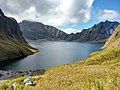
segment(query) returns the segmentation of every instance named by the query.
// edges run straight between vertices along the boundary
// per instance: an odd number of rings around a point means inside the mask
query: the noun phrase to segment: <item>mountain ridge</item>
[[[12,60],[17,58],[21,58],[32,54],[35,53],[30,50],[38,50],[34,48],[29,45],[28,44],[24,38],[21,31],[20,30],[19,26],[16,20],[13,18],[5,16],[1,9],[0,10],[0,61],[5,60]]]
[[[87,29],[83,29],[82,31],[75,34],[74,33],[68,34],[60,30],[53,26],[47,25],[45,25],[40,22],[34,22],[26,20],[23,20],[23,21],[19,23],[20,27],[20,30],[24,33],[22,34],[26,37],[24,38],[35,40],[42,39],[53,40],[57,40],[72,41],[84,42],[89,41],[94,41],[105,40],[109,38],[115,29],[120,23],[118,22],[111,22],[106,20],[105,22],[101,22],[92,26],[92,27]]]
[[[25,37],[25,38],[35,40],[41,39],[45,39],[45,38],[49,40],[49,39],[53,39],[58,40],[56,39],[63,40],[65,39],[67,34],[65,32],[61,31],[54,27],[49,25],[45,25],[39,22],[31,22],[30,20],[30,22],[26,20],[23,20],[20,24],[19,22],[20,28],[22,32]],[[26,27],[27,26],[29,27]]]
[[[119,46],[120,46],[120,25],[119,25],[114,32],[111,37],[107,40],[105,44],[102,48],[103,49],[108,49],[115,48]]]
[[[90,55],[90,57],[85,60],[81,61],[78,61],[72,64],[67,64],[61,65],[54,67],[48,69],[43,72],[39,75],[35,76],[32,76],[33,79],[33,86],[26,86],[23,82],[25,79],[31,77],[31,76],[28,76],[20,77],[8,80],[3,83],[0,84],[0,88],[4,90],[6,89],[11,90],[11,84],[12,86],[13,82],[16,82],[16,86],[15,89],[21,90],[37,90],[41,89],[46,90],[66,90],[64,89],[71,90],[119,90],[120,86],[120,47],[119,45],[116,46],[108,49],[106,48],[98,52],[95,52]],[[110,44],[116,44],[116,43],[111,41],[112,39],[117,40],[119,37],[120,39],[120,26],[118,26],[117,29],[108,40],[108,42],[110,38]],[[109,47],[108,45],[107,47]]]

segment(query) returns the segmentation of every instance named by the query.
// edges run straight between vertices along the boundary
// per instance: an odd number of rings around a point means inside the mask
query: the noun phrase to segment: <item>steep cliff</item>
[[[69,41],[73,41],[71,40],[83,42],[88,41],[96,41],[108,39],[119,24],[120,23],[116,22],[104,21],[106,22],[101,22],[97,24],[96,24],[92,27],[87,29],[83,29],[80,33],[72,34],[74,35],[69,35],[67,39]],[[71,39],[72,38],[74,39]]]
[[[25,20],[23,21],[20,23],[19,23],[21,30],[22,31],[24,36],[25,36],[25,38],[33,40],[43,39],[52,40],[65,40],[66,39],[68,35],[62,31],[58,30],[58,29],[52,26],[45,25],[39,22],[33,22]]]
[[[0,88],[3,90],[11,90],[11,84],[12,86],[13,82],[16,82],[16,88],[14,89],[31,90],[70,90],[119,90],[120,86],[120,47],[119,45],[115,48],[105,49],[98,52],[96,52],[92,53],[90,57],[87,59],[82,61],[78,61],[75,63],[71,64],[67,64],[61,65],[48,69],[39,75],[37,76],[33,76],[32,78],[34,79],[33,84],[34,82],[34,86],[27,86],[23,84],[23,82],[27,76],[23,77],[20,77],[13,79],[8,80],[3,83],[0,84]],[[116,29],[118,29],[111,37],[112,39],[112,36],[115,41],[119,38],[120,38],[120,26]],[[116,44],[115,42],[110,40],[111,41],[110,44]],[[107,47],[109,47],[108,45]]]
[[[103,47],[101,48],[106,49],[104,48],[109,49],[114,48],[120,46],[120,24],[116,29],[114,33],[112,35],[107,41]]]
[[[23,21],[20,23],[19,23],[21,30],[22,31],[24,36],[26,37],[24,38],[35,40],[41,39],[54,40],[58,40],[73,41],[85,42],[88,41],[94,41],[105,40],[109,38],[115,29],[119,24],[118,22],[111,22],[109,21],[101,22],[97,24],[96,24],[92,27],[87,29],[83,29],[80,33],[73,34],[75,33],[67,34],[65,32],[61,31],[56,28],[52,26],[45,25],[39,22],[34,22],[23,20],[25,21]]]
[[[0,10],[0,61],[4,60],[13,59],[24,57],[26,56],[35,53],[32,51],[37,49],[35,49],[28,45],[28,44],[25,40],[22,35],[22,31],[21,33],[19,26],[17,22],[14,18],[12,18],[5,16],[1,9]]]

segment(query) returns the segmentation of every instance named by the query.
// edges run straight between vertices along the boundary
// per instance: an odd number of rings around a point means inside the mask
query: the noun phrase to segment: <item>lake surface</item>
[[[99,51],[100,49],[103,45],[104,44],[87,43],[72,42],[68,42],[52,41],[47,41],[43,42],[37,41],[29,41],[31,40],[28,41],[30,45],[34,47],[39,49],[41,51],[37,53],[29,56],[23,59],[15,61],[9,62],[7,64],[0,68],[0,69],[11,70],[31,70],[40,69],[44,69],[55,66],[63,64],[68,64],[76,62],[76,61],[85,59],[89,57],[89,54],[93,53],[91,52]]]

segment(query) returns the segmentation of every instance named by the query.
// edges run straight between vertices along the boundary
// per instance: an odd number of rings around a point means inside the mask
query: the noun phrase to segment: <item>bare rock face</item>
[[[25,20],[23,21],[20,23],[19,23],[21,31],[22,31],[24,36],[25,36],[25,38],[33,40],[43,39],[52,40],[65,40],[66,39],[68,35],[64,32],[59,30],[56,28],[52,26],[45,25],[39,22],[33,22]]]
[[[0,10],[0,61],[5,60],[20,58],[24,57],[28,55],[33,54],[33,51],[32,53],[31,49],[35,49],[28,45],[28,44],[25,40],[23,36],[22,37],[22,32],[20,30],[19,26],[17,22],[14,18],[12,18],[5,16],[1,9]]]
[[[106,42],[104,46],[101,48],[105,49],[108,49],[115,48],[119,46],[120,46],[120,24],[116,29],[114,33],[112,35]]]
[[[94,41],[105,40],[109,38],[112,34],[119,24],[120,23],[116,22],[104,21],[106,22],[101,22],[97,24],[96,24],[92,27],[87,29],[83,29],[80,33],[72,34],[69,35],[67,39],[69,41],[79,41],[79,42]]]
[[[79,39],[77,40],[82,41],[95,41],[107,39],[111,36],[113,32],[119,24],[118,22],[114,22],[104,21],[106,22],[101,22],[98,24],[93,26],[93,27],[86,30],[83,30],[81,33],[81,35]]]
[[[39,22],[34,22],[23,20],[25,21],[23,21],[20,23],[19,23],[21,31],[22,31],[24,36],[26,37],[24,38],[35,40],[41,39],[54,40],[58,40],[73,41],[83,42],[90,41],[94,41],[105,40],[109,38],[112,34],[113,32],[119,24],[118,22],[112,22],[108,21],[102,22],[99,23],[94,25],[93,27],[87,29],[83,29],[80,33],[73,34],[75,33],[67,34],[64,32],[52,26],[45,25]]]

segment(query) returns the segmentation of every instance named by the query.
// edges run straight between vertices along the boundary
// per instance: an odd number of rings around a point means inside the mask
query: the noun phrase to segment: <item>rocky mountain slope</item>
[[[106,64],[107,62],[108,65],[112,63],[113,64],[119,63],[118,66],[120,66],[120,25],[119,25],[111,36],[106,42],[105,44],[102,48],[103,50],[99,52],[95,52],[91,54],[91,58],[88,58],[86,61],[87,63],[92,64]]]
[[[112,36],[108,39],[104,46],[105,47],[101,47],[104,49],[104,48],[108,49],[118,47],[116,46],[120,46],[120,24],[116,29]]]
[[[49,69],[37,76],[33,76],[32,78],[34,79],[33,84],[33,86],[25,86],[23,82],[28,76],[11,79],[7,81],[4,83],[0,84],[0,88],[3,90],[8,89],[6,90],[11,90],[11,86],[13,82],[16,82],[16,86],[15,89],[18,90],[39,90],[119,90],[120,88],[120,46],[116,42],[120,37],[119,31],[120,32],[119,26],[117,29],[110,38],[109,40],[108,38],[109,44],[115,45],[114,49],[113,47],[112,47],[108,49],[107,48],[101,51],[97,52],[91,54],[89,58],[83,61],[79,61],[73,64],[67,64],[54,67]],[[107,47],[109,47],[109,45],[104,45]],[[110,40],[115,40],[113,41]]]
[[[97,24],[96,24],[92,27],[91,28],[82,30],[81,34],[80,32],[79,34],[79,38],[76,38],[77,41],[82,41],[80,42],[89,41],[97,41],[101,40],[108,39],[119,24],[120,23],[116,22],[104,21],[106,22],[101,22]],[[75,33],[75,37],[77,35],[78,37],[78,33],[76,35]]]
[[[32,51],[36,51],[36,49],[35,49],[28,45],[28,44],[25,40],[22,35],[22,31],[21,33],[19,26],[17,22],[14,18],[12,18],[5,16],[1,9],[0,10],[0,61],[3,60],[14,59],[24,57],[26,56],[35,53]]]
[[[22,32],[25,37],[25,38],[33,40],[43,39],[52,40],[65,40],[66,39],[68,35],[62,31],[61,31],[56,28],[52,26],[45,25],[39,22],[33,22],[25,20],[23,21],[20,23],[19,22],[20,28]]]
[[[94,41],[105,40],[109,38],[115,29],[119,24],[118,22],[112,22],[108,21],[102,22],[99,23],[94,25],[93,27],[86,29],[82,30],[80,33],[72,34],[74,33],[68,34],[64,33],[66,32],[61,31],[56,28],[52,26],[45,25],[41,23],[37,22],[33,22],[24,20],[25,21],[23,21],[20,23],[19,23],[21,30],[22,31],[24,36],[26,37],[24,38],[35,40],[41,39],[54,40],[58,40],[73,41],[78,41],[82,42],[89,41]]]

